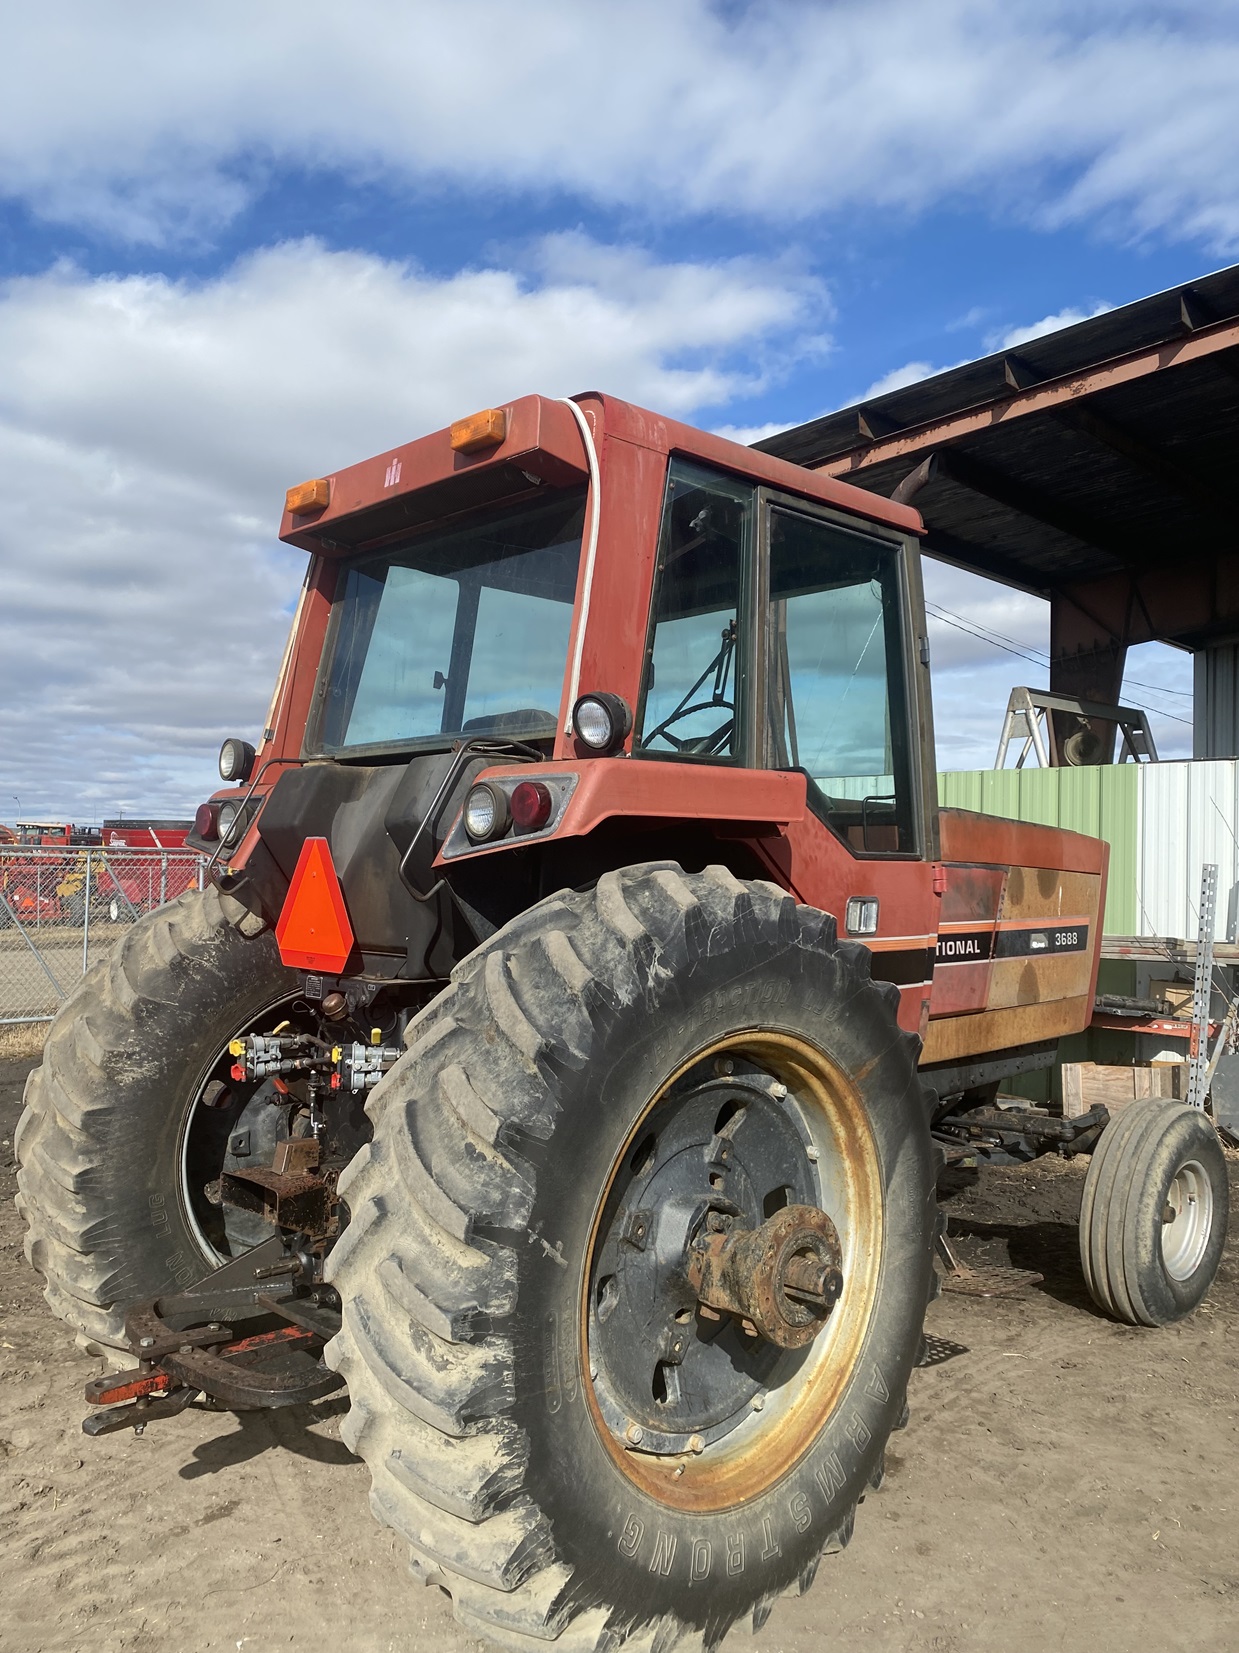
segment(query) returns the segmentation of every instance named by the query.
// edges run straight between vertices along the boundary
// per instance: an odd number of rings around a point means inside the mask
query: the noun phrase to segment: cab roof
[[[454,446],[449,426],[319,479],[326,502],[295,513],[285,509],[279,537],[312,553],[339,554],[401,538],[423,526],[503,500],[531,494],[543,485],[570,486],[588,481],[588,463],[576,418],[565,402],[533,394],[502,404],[501,439],[469,453]],[[601,393],[585,392],[573,398],[590,423],[605,478],[607,444],[621,441],[665,456],[679,454],[904,533],[920,534],[923,525],[917,511],[866,490]]]

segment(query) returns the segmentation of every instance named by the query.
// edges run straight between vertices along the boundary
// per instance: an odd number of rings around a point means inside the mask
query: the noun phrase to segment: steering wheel
[[[735,708],[732,702],[711,699],[678,709],[646,736],[643,744],[648,747],[658,738],[664,739],[673,750],[701,755],[716,755],[730,746],[735,723]],[[682,739],[670,733],[670,726],[691,715],[717,708],[729,714],[719,727],[708,733]]]

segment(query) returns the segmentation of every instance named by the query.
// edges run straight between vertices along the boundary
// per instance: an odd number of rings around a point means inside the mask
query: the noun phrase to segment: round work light
[[[473,787],[467,796],[463,812],[464,827],[469,837],[476,842],[484,841],[501,835],[509,826],[510,816],[507,798],[501,789],[484,782]]]
[[[218,807],[218,831],[220,840],[225,843],[229,842],[236,830],[241,809],[240,801],[224,801]]]
[[[198,806],[194,820],[194,835],[203,841],[213,841],[218,837],[217,808],[212,802],[206,802]]]
[[[627,703],[621,696],[600,691],[579,697],[573,709],[572,724],[577,738],[592,751],[603,754],[620,746],[632,727],[632,713]]]
[[[219,773],[223,781],[230,783],[242,783],[248,780],[252,772],[256,756],[255,748],[247,742],[235,737],[230,737],[223,742],[219,755]]]

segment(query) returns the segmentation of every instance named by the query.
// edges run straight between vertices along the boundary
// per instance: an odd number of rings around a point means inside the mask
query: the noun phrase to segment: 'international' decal
[[[1048,926],[1011,928],[1003,930],[981,929],[941,935],[938,939],[934,956],[936,966],[1087,952],[1089,944],[1089,925],[1085,923],[1068,923]]]
[[[992,928],[970,932],[959,932],[938,937],[935,953],[935,964],[988,961],[992,957],[994,937]]]

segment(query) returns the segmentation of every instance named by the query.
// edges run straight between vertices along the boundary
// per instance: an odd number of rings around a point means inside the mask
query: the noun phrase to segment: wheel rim
[[[1195,1160],[1185,1163],[1177,1170],[1169,1188],[1162,1217],[1161,1243],[1164,1266],[1169,1276],[1179,1282],[1190,1278],[1201,1264],[1212,1232],[1214,1216],[1214,1205],[1212,1183],[1204,1167]]]
[[[647,1104],[611,1168],[593,1223],[581,1283],[582,1362],[589,1410],[606,1449],[628,1478],[667,1504],[686,1509],[724,1509],[747,1500],[778,1479],[808,1450],[831,1414],[859,1353],[875,1304],[883,1241],[881,1178],[872,1132],[855,1086],[821,1051],[803,1039],[757,1031],[733,1035],[701,1052],[666,1081]],[[678,1259],[704,1227],[703,1208],[730,1209],[740,1227],[757,1227],[787,1205],[825,1210],[838,1233],[843,1289],[806,1347],[784,1349],[748,1333],[733,1315],[702,1309]]]
[[[212,1269],[269,1237],[275,1230],[258,1215],[219,1207],[206,1198],[206,1184],[240,1163],[261,1163],[285,1134],[286,1111],[267,1100],[274,1094],[274,1081],[231,1085],[231,1101],[224,1108],[208,1107],[203,1100],[207,1087],[216,1079],[230,1082],[231,1057],[226,1041],[191,1086],[191,1101],[181,1124],[177,1151],[178,1193],[182,1214],[204,1260]],[[293,1013],[298,1000],[281,997],[241,1026],[229,1039],[243,1037]],[[250,1153],[242,1157],[232,1152],[231,1142],[237,1131],[250,1132]]]

